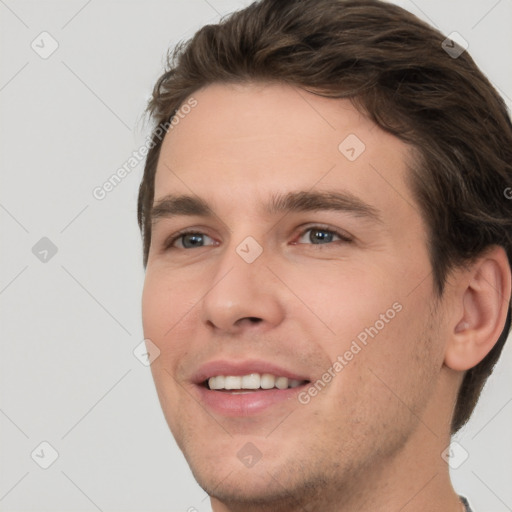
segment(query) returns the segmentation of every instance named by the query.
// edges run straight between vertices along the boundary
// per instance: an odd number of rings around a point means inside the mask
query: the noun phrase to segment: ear
[[[511,271],[505,250],[501,247],[494,246],[481,257],[469,266],[457,279],[454,311],[450,318],[449,331],[450,335],[447,341],[444,364],[455,371],[465,371],[477,365],[493,348],[500,336],[504,327],[510,302],[511,290]]]

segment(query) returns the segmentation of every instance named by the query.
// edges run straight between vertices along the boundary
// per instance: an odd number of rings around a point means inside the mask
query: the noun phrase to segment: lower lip
[[[264,411],[275,405],[292,400],[297,400],[297,395],[308,386],[305,384],[294,388],[289,388],[281,390],[276,388],[267,390],[250,391],[243,393],[233,393],[225,391],[213,391],[201,385],[196,385],[201,401],[207,408],[216,413],[221,415],[233,417],[254,415]]]

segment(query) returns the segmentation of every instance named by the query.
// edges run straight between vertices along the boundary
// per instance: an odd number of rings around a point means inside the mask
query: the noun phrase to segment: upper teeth
[[[225,390],[240,389],[270,389],[275,387],[279,389],[293,388],[301,385],[303,381],[293,379],[289,379],[286,377],[277,377],[271,374],[264,374],[253,373],[243,376],[226,376],[220,375],[209,378],[208,382],[210,389],[214,390],[227,389]]]

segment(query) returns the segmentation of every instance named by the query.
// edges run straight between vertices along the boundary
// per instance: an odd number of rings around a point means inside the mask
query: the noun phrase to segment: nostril
[[[257,317],[242,317],[237,320],[235,325],[237,326],[241,326],[248,323],[253,324],[259,324],[264,319]]]

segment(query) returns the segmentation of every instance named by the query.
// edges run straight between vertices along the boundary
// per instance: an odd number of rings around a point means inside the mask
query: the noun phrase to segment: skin
[[[213,511],[365,511],[461,511],[461,504],[450,483],[448,467],[441,455],[450,440],[450,418],[464,371],[478,363],[492,347],[503,327],[506,312],[505,297],[510,297],[510,272],[503,249],[494,247],[471,266],[452,272],[442,298],[436,297],[428,255],[426,226],[406,181],[411,151],[403,142],[378,128],[345,100],[326,99],[286,85],[256,83],[241,85],[214,84],[194,93],[198,105],[165,136],[156,175],[155,204],[168,194],[191,194],[207,201],[215,215],[162,218],[154,224],[143,296],[143,333],[162,351],[151,367],[164,415],[199,484],[210,494]],[[191,377],[201,364],[214,359],[265,359],[317,380],[350,348],[352,341],[397,302],[402,308],[307,405],[294,398],[251,417],[228,417],[210,412],[197,398]],[[292,212],[270,215],[262,208],[273,193],[297,191],[348,191],[379,211],[381,223],[341,211]],[[169,236],[186,227],[205,234],[203,246],[185,249],[178,241],[173,249],[164,247]],[[351,243],[333,237],[328,243],[314,244],[305,229],[317,226],[351,235]],[[248,235],[257,240],[264,252],[251,264],[244,262],[235,249]],[[367,147],[352,163],[337,148],[349,134],[355,134]],[[263,454],[255,465],[247,469],[236,454],[249,441]]]

